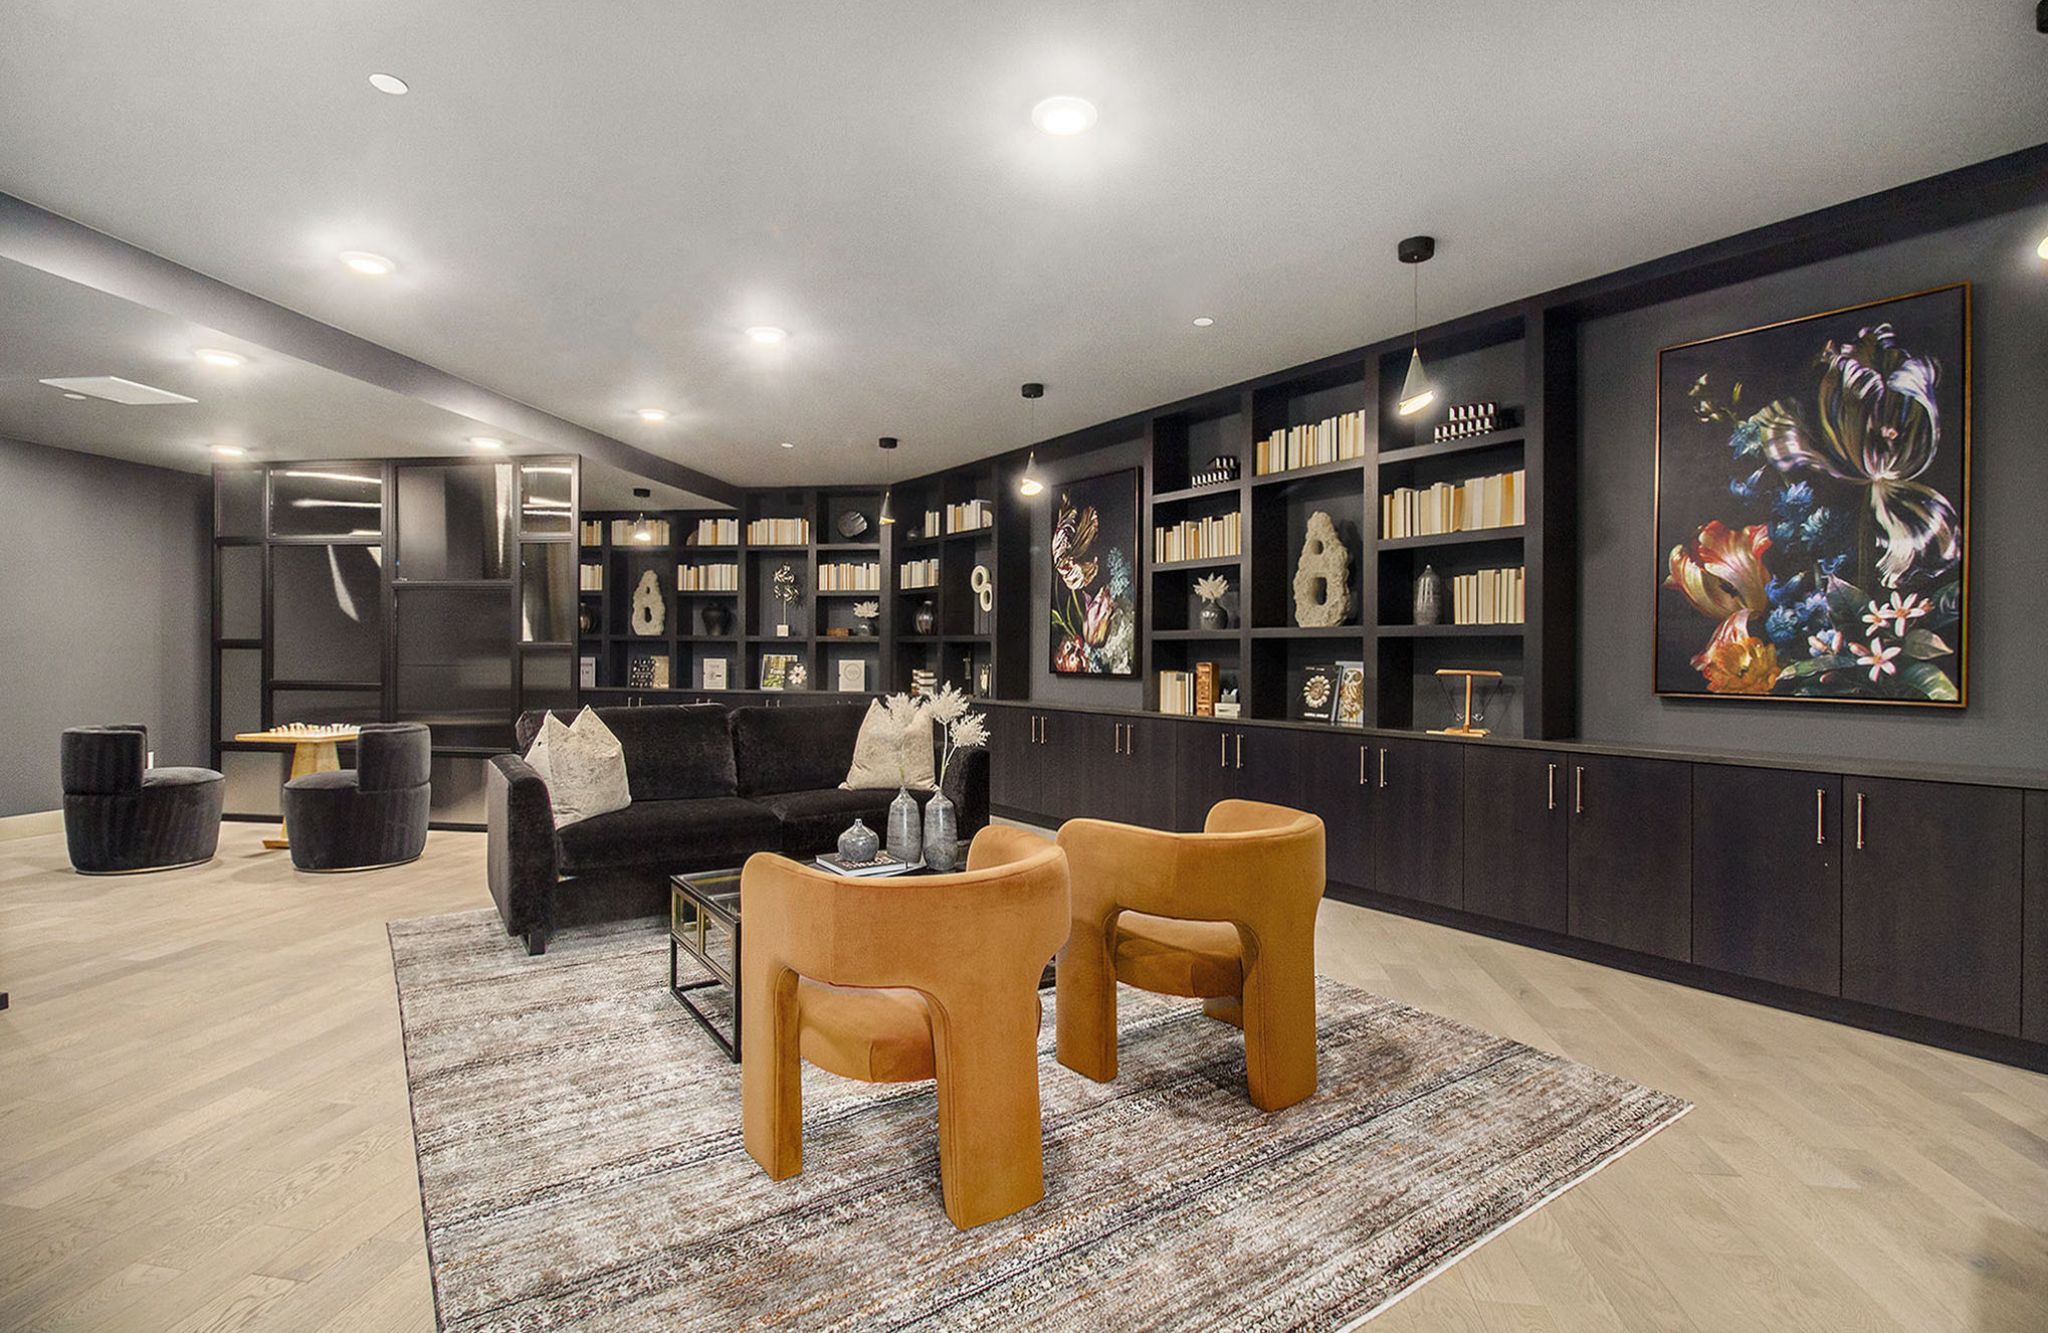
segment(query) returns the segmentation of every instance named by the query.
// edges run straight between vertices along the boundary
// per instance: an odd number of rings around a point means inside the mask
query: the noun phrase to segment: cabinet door
[[[1841,993],[1841,870],[1840,847],[1841,781],[1836,775],[1696,764],[1693,770],[1692,961],[1707,967],[1824,994]]]
[[[1842,993],[1848,998],[1992,1032],[2019,1034],[2021,1008],[2022,798],[2018,791],[1930,782],[1853,779],[1844,782],[1847,843],[1843,855],[1842,932]]]
[[[1572,756],[1568,832],[1568,928],[1577,937],[1681,961],[1690,957],[1691,765],[1677,762],[1580,755]]]
[[[1046,754],[1057,757],[1058,769],[1048,766],[1041,778],[1050,799],[1064,798],[1062,813],[1065,818],[1086,817],[1129,823],[1127,803],[1123,795],[1122,718],[1088,713],[1062,714],[1054,729],[1064,737],[1062,744],[1049,748]],[[1062,788],[1058,798],[1050,793],[1054,786]]]
[[[1054,828],[1069,818],[1090,816],[1096,813],[1089,803],[1093,783],[1088,765],[1099,762],[1109,751],[1108,723],[1085,713],[1049,711],[1037,713],[1040,742],[1038,748],[1039,808]]]
[[[1039,770],[1039,747],[1036,740],[1036,714],[1023,708],[989,708],[991,803],[1035,814],[1040,813]]]
[[[2023,922],[2025,931],[2022,968],[2025,991],[2022,1036],[2037,1042],[2048,1042],[2048,791],[2029,791],[2024,796],[2024,819],[2025,829]]]
[[[1216,802],[1236,796],[1239,790],[1238,771],[1233,768],[1233,739],[1242,733],[1219,723],[1184,722],[1177,725],[1176,770],[1179,787],[1176,799],[1176,827],[1182,831],[1201,831],[1208,811]]]
[[[1174,732],[1175,724],[1161,719],[1126,719],[1124,725],[1121,762],[1115,770],[1113,785],[1118,791],[1125,822],[1163,830],[1175,827],[1178,771]]]
[[[1566,867],[1569,766],[1562,754],[1530,750],[1496,748],[1477,743],[1465,746],[1464,809],[1464,910],[1498,919],[1562,933],[1568,926]]]
[[[1296,736],[1297,807],[1318,815],[1325,822],[1327,879],[1333,883],[1361,889],[1373,888],[1372,853],[1369,830],[1374,808],[1371,788],[1373,747],[1363,735],[1301,733]]]
[[[1454,908],[1463,906],[1463,745],[1445,742],[1391,740],[1380,743],[1372,759],[1374,817],[1371,823],[1374,887],[1380,892]]]

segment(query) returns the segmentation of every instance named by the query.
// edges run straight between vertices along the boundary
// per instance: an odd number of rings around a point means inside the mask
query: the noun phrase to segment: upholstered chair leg
[[[1117,1032],[1117,983],[1111,949],[1117,915],[1113,914],[1100,923],[1075,920],[1069,939],[1056,962],[1056,1056],[1062,1065],[1098,1082],[1113,1081],[1118,1069]]]
[[[941,1183],[946,1214],[962,1231],[1007,1216],[1040,1201],[1044,1195],[1043,1154],[1035,1022],[1026,1021],[1021,1009],[1006,1013],[984,1011],[986,1021],[963,1023],[935,1014],[933,1035],[936,1059]]]
[[[1247,940],[1247,965],[1242,1014],[1250,1101],[1263,1110],[1277,1112],[1314,1094],[1317,1084],[1316,1007],[1312,943],[1304,947],[1263,949]]]
[[[1243,1016],[1243,1001],[1241,996],[1224,996],[1205,999],[1202,1006],[1204,1014],[1211,1019],[1242,1029],[1244,1025]]]
[[[747,1150],[772,1179],[786,1179],[802,1172],[802,1089],[796,973],[783,969],[758,978],[746,976],[742,999],[742,1137]]]

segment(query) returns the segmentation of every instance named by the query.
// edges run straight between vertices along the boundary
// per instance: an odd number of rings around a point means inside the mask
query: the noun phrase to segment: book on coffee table
[[[849,861],[835,853],[823,854],[814,859],[816,866],[829,872],[851,877],[877,877],[901,874],[919,868],[923,862],[911,863],[900,860],[882,849],[873,859],[859,862]]]

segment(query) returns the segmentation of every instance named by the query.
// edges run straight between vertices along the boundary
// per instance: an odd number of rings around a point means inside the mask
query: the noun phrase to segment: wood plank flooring
[[[262,825],[229,824],[213,866],[161,875],[96,879],[69,874],[60,835],[0,842],[0,983],[14,1006],[0,1015],[0,1329],[428,1330],[432,1320],[385,920],[486,905],[481,835],[433,833],[426,858],[404,869],[353,876],[296,876],[283,854],[261,851]],[[2048,1078],[1333,902],[1321,915],[1320,966],[1331,975],[1675,1092],[1699,1103],[1693,1115],[1484,1246],[1374,1322],[1375,1330],[2020,1330],[2048,1328]]]

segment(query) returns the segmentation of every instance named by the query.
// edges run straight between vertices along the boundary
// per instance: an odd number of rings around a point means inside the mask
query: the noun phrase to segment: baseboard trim
[[[12,816],[0,817],[0,842],[64,832],[63,813],[61,809],[25,813]]]

